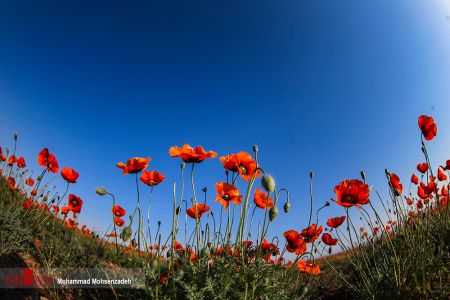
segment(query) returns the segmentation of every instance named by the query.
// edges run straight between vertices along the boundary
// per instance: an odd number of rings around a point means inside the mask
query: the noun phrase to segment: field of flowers
[[[144,274],[143,282],[131,289],[79,289],[44,286],[34,289],[6,292],[12,298],[43,296],[50,299],[143,299],[289,299],[293,298],[334,299],[348,298],[403,299],[447,299],[450,291],[449,255],[450,225],[448,202],[449,194],[450,159],[438,166],[431,166],[427,144],[437,136],[437,126],[432,117],[421,115],[418,120],[421,147],[424,157],[408,181],[409,189],[404,188],[405,180],[386,169],[386,180],[390,198],[383,200],[377,190],[366,181],[366,175],[363,171],[360,178],[344,179],[334,187],[335,198],[326,202],[316,211],[312,211],[314,173],[310,172],[310,210],[308,223],[287,228],[282,236],[267,240],[271,225],[283,214],[290,213],[291,206],[289,190],[279,187],[274,178],[258,163],[259,147],[253,145],[253,153],[242,152],[220,156],[214,151],[187,145],[171,147],[167,154],[180,161],[180,182],[173,186],[172,203],[166,203],[172,214],[170,236],[162,236],[159,222],[157,228],[150,228],[151,211],[142,204],[142,188],[149,185],[151,194],[165,178],[162,171],[148,170],[151,157],[134,157],[117,164],[118,170],[135,181],[136,205],[133,211],[126,211],[107,188],[97,187],[97,197],[107,197],[111,200],[110,229],[103,233],[92,231],[87,224],[79,224],[78,217],[83,211],[83,201],[76,193],[77,171],[69,167],[61,167],[56,155],[46,148],[36,154],[40,170],[28,170],[25,158],[20,156],[20,137],[14,133],[13,147],[0,149],[0,267],[14,267],[41,268],[56,276],[59,269],[82,268],[140,268]],[[221,211],[212,211],[207,202],[206,188],[197,191],[195,179],[196,166],[218,158],[226,172],[226,179],[215,184],[215,201],[221,204]],[[342,206],[342,213],[327,220],[326,224],[318,224],[320,211],[331,205]],[[61,193],[46,181],[49,173],[60,174],[66,183]],[[258,213],[263,222],[253,222]]]

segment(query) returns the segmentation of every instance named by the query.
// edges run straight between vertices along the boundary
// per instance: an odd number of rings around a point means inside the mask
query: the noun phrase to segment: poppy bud
[[[308,287],[305,285],[302,289],[301,294],[301,298],[308,293]]]
[[[290,202],[287,202],[285,203],[283,208],[284,208],[285,213],[288,213],[290,210]]]
[[[182,162],[181,165],[181,170],[184,170],[185,168],[185,162]]]
[[[253,152],[256,153],[259,151],[258,145],[253,145]]]
[[[96,193],[101,196],[103,196],[107,194],[107,193],[106,189],[102,187],[98,187],[96,190]]]
[[[176,209],[176,215],[179,215],[181,211],[181,207],[179,205]]]
[[[266,173],[265,173],[261,180],[261,183],[264,188],[267,192],[271,193],[275,191],[275,181],[272,176]]]
[[[42,180],[42,176],[38,176],[37,179],[39,181],[41,181]]]
[[[388,177],[390,174],[390,173],[388,169],[385,169],[385,173]]]
[[[274,221],[278,215],[278,208],[275,206],[273,206],[269,211],[269,219],[270,221]]]
[[[16,140],[17,142],[18,134],[16,131],[14,134],[14,140]]]
[[[202,188],[202,190],[205,194],[207,191],[207,187],[203,187],[205,188]]]
[[[310,178],[312,179],[314,177],[314,173],[312,170],[310,173]]]
[[[126,242],[127,241],[131,238],[132,233],[132,229],[129,225],[128,227],[125,227],[120,234],[120,238],[124,241]]]
[[[364,171],[361,171],[361,177],[363,180],[364,182],[366,179],[366,175]]]
[[[210,252],[208,248],[203,248],[201,251],[201,256],[206,257],[210,256]]]

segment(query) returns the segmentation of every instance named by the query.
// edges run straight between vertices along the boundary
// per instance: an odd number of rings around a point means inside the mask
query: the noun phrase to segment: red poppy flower
[[[15,156],[13,155],[11,155],[8,159],[8,166],[12,167],[16,162],[17,160]]]
[[[74,213],[80,213],[83,203],[82,199],[79,197],[75,195],[71,194],[69,194],[68,201],[68,206],[70,210]]]
[[[59,210],[59,206],[57,205],[52,205],[53,212],[56,214],[58,214]]]
[[[31,176],[30,178],[28,178],[25,180],[25,184],[29,186],[33,186],[35,182],[33,178],[32,180]]]
[[[114,222],[116,226],[121,227],[123,226],[125,222],[124,221],[124,220],[119,217],[115,217],[117,218],[114,218]]]
[[[344,216],[339,217],[329,218],[327,221],[327,225],[332,228],[336,228],[340,226],[345,220],[347,218]]]
[[[333,201],[340,205],[344,207],[358,206],[361,205],[368,204],[370,200],[369,199],[370,191],[369,186],[360,180],[356,179],[350,180],[346,179],[334,188],[334,192],[336,193],[338,199]]]
[[[192,218],[196,219],[201,218],[202,214],[210,210],[210,207],[206,204],[200,204],[196,203],[192,208],[187,209],[187,214]]]
[[[161,173],[157,171],[144,171],[140,177],[140,181],[147,185],[151,186],[155,186],[161,183],[165,178],[165,176]]]
[[[306,243],[311,243],[315,241],[320,235],[323,229],[323,226],[321,226],[318,228],[317,229],[317,224],[313,224],[307,228],[303,229],[301,233],[300,234],[304,239]]]
[[[230,201],[236,204],[241,204],[242,200],[242,195],[239,194],[239,190],[235,187],[232,185],[225,182],[220,182],[222,183],[216,183],[216,188],[217,192],[216,197],[216,202],[220,202],[225,208],[228,208]]]
[[[173,246],[175,252],[184,252],[185,249],[184,248],[180,242],[176,241],[174,244],[174,248]]]
[[[257,168],[257,164],[250,154],[246,152],[240,152],[236,154],[228,154],[230,155],[220,157],[219,159],[224,165],[224,169],[234,172],[238,172],[243,180],[246,181],[250,180],[254,172],[255,179],[260,176],[260,171],[259,169],[255,172]]]
[[[428,164],[425,162],[423,163],[419,163],[417,166],[417,170],[423,174],[427,172],[428,168]]]
[[[16,162],[18,167],[21,168],[25,168],[26,166],[25,159],[23,157],[19,157]]]
[[[269,252],[266,257],[263,258],[267,260],[269,259],[271,255],[278,255],[280,252],[278,248],[275,244],[271,243],[268,242],[266,238],[265,238],[261,244],[261,250],[265,253]]]
[[[57,173],[59,169],[59,166],[56,158],[53,154],[49,153],[48,147],[41,150],[41,151],[38,155],[38,164],[41,166],[45,166],[47,170],[53,173]]]
[[[437,126],[433,118],[425,115],[421,115],[418,120],[418,124],[420,129],[426,140],[433,140],[437,133]]]
[[[79,223],[71,219],[68,219],[67,222],[67,226],[70,228],[75,228],[78,224]]]
[[[151,158],[147,157],[148,158],[137,157],[133,157],[135,158],[130,158],[125,164],[121,162],[117,163],[117,167],[123,170],[122,174],[127,174],[136,173],[140,172],[147,168],[149,162],[150,162]]]
[[[412,205],[413,204],[413,200],[411,198],[407,198],[406,201],[408,205]]]
[[[125,215],[126,214],[126,210],[122,208],[122,207],[118,205],[114,205],[112,209],[112,213],[117,217],[121,217]]]
[[[322,241],[327,245],[332,246],[337,245],[337,239],[335,239],[328,233],[324,233],[322,236]]]
[[[448,176],[443,172],[441,168],[438,168],[438,176],[437,176],[439,181],[444,181],[448,179]]]
[[[413,173],[411,177],[411,182],[415,184],[416,186],[419,182],[419,180],[417,176]]]
[[[1,161],[5,161],[6,160],[6,156],[2,153],[2,149],[0,146],[0,159]]]
[[[441,192],[442,196],[449,196],[449,192],[447,186],[442,186]]]
[[[181,148],[176,146],[171,147],[169,150],[169,155],[174,158],[175,157],[181,157],[182,160],[186,163],[200,163],[204,160],[208,158],[215,158],[217,155],[217,153],[213,151],[205,151],[205,150],[202,146],[198,146],[194,148],[193,148],[187,144],[184,144]]]
[[[189,257],[190,261],[195,262],[198,260],[198,257],[195,252],[191,249]]]
[[[64,206],[62,207],[61,208],[61,214],[67,215],[69,213],[70,209],[68,206]]]
[[[35,189],[33,189],[31,193],[32,196],[36,196],[37,194],[37,190]]]
[[[32,208],[33,202],[31,199],[28,199],[24,202],[23,207],[25,209],[29,209],[31,206]]]
[[[250,248],[253,244],[253,242],[251,241],[243,241],[242,243],[246,248]]]
[[[379,227],[375,226],[374,228],[373,226],[373,233],[376,234],[377,234],[378,230],[379,232]]]
[[[431,188],[423,183],[422,181],[418,187],[417,195],[421,198],[424,199],[431,197],[432,192],[433,192],[432,188]]]
[[[62,169],[61,174],[64,179],[69,183],[76,183],[77,180],[79,176],[79,173],[75,171],[75,170],[71,168],[66,167]]]
[[[272,208],[274,205],[274,201],[272,198],[268,197],[268,195],[261,190],[260,189],[256,189],[255,191],[254,198],[254,202],[256,205],[258,207],[263,209],[268,208]]]
[[[390,182],[394,191],[397,195],[401,195],[403,190],[403,187],[401,183],[400,184],[400,179],[395,173],[391,173],[390,176]]]
[[[307,263],[303,260],[300,260],[297,265],[297,267],[301,273],[308,273],[314,275],[320,274],[321,272],[319,267],[317,264],[313,264]]]
[[[296,230],[289,230],[285,232],[284,232],[283,236],[285,237],[287,242],[286,249],[288,252],[297,254],[298,255],[304,254],[306,251],[306,243],[300,235]]]
[[[113,230],[110,234],[106,234],[106,237],[117,237],[117,233],[114,231]]]
[[[422,209],[423,207],[423,203],[421,199],[419,199],[416,204],[417,209]]]
[[[449,170],[450,170],[450,160],[447,160],[446,163],[446,169]]]
[[[7,181],[8,181],[9,187],[14,190],[16,185],[15,179],[13,177],[9,177]]]

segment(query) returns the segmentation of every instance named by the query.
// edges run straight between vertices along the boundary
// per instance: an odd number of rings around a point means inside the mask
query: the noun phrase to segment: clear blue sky
[[[116,164],[133,156],[151,156],[149,169],[162,171],[168,177],[155,191],[153,201],[153,218],[163,220],[163,233],[169,230],[172,182],[179,181],[179,159],[169,158],[169,146],[188,143],[214,150],[221,155],[251,150],[253,144],[259,144],[262,166],[276,177],[278,187],[288,187],[292,196],[292,212],[286,216],[282,212],[269,233],[281,235],[287,229],[301,229],[307,224],[309,171],[315,171],[315,209],[334,196],[333,187],[345,178],[358,178],[360,170],[365,170],[370,184],[385,192],[387,188],[384,172],[386,167],[400,175],[406,186],[417,162],[422,161],[417,120],[420,114],[434,115],[439,127],[437,139],[429,144],[434,161],[450,159],[450,3],[444,0],[400,1],[287,1],[126,1],[1,1],[0,9],[0,146],[12,146],[12,133],[17,130],[20,135],[18,154],[26,156],[29,167],[37,169],[36,155],[45,146],[57,156],[61,166],[69,166],[81,173],[79,182],[70,189],[86,201],[79,219],[90,226],[105,230],[110,221],[110,199],[95,195],[96,186],[104,186],[117,195],[118,203],[130,211],[136,200],[133,177],[122,175]],[[206,185],[209,189],[208,203],[218,212],[220,204],[214,202],[214,182],[223,180],[223,165],[216,159],[198,165],[196,181],[198,189]],[[343,214],[343,210],[334,205],[322,214],[322,219]],[[64,188],[63,180],[57,176],[58,187]],[[148,196],[149,188],[142,188],[144,198]]]

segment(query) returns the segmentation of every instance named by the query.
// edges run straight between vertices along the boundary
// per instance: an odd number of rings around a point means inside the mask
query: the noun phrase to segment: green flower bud
[[[182,162],[181,164],[181,168],[182,170],[185,169],[185,162]]]
[[[361,171],[361,176],[364,181],[366,180],[366,175],[364,171]]]
[[[259,149],[258,145],[253,145],[253,152],[256,153],[260,150]]]
[[[107,193],[106,189],[102,187],[98,187],[96,190],[96,193],[101,196],[103,196],[107,194]]]
[[[208,257],[210,256],[210,252],[208,248],[203,248],[201,251],[201,256],[204,257]]]
[[[290,210],[290,206],[291,208],[290,202],[286,202],[284,205],[284,209],[285,213],[288,213]]]
[[[132,233],[132,229],[129,225],[128,227],[125,227],[120,234],[120,238],[125,242],[128,241],[131,237]]]
[[[314,173],[312,170],[310,173],[310,178],[312,179],[314,177]]]
[[[261,183],[264,188],[267,192],[271,193],[275,191],[275,181],[272,176],[266,173],[262,176]]]
[[[275,206],[273,206],[269,211],[269,220],[272,221],[273,221],[277,218],[278,214],[278,208]]]
[[[14,140],[18,141],[17,140],[18,138],[18,134],[16,131],[14,134]]]

